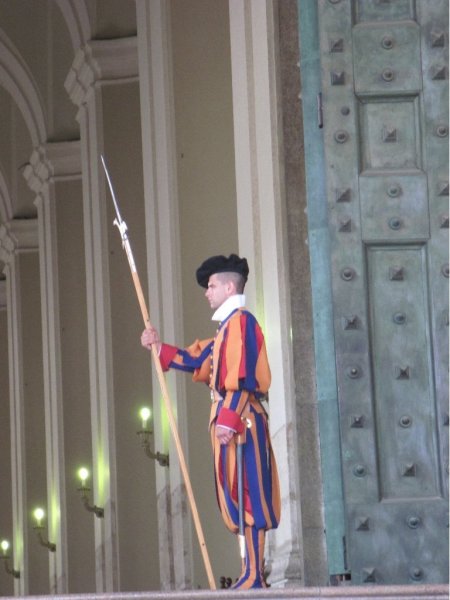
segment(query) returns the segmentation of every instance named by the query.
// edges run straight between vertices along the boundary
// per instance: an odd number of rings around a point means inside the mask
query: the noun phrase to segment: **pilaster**
[[[2,537],[12,542],[12,529],[13,531],[11,484],[12,477],[11,468],[11,440],[9,420],[8,415],[9,393],[10,386],[9,379],[8,338],[7,284],[6,277],[3,273],[3,263],[0,267],[0,386],[2,401],[2,434],[0,438],[0,481],[4,482],[2,486],[2,493],[0,493],[0,530]],[[0,596],[12,596],[14,588],[14,579],[10,577],[1,577],[0,582]]]
[[[34,150],[23,174],[29,186],[36,194],[35,204],[38,210],[42,319],[46,437],[48,537],[56,544],[56,552],[50,555],[50,593],[68,593],[68,550],[67,517],[64,429],[64,404],[65,400],[62,367],[62,356],[67,354],[61,344],[60,286],[70,286],[73,279],[61,268],[58,253],[58,236],[61,226],[66,230],[66,244],[70,230],[76,224],[64,221],[58,214],[61,205],[71,197],[71,182],[81,179],[80,150],[80,142],[49,143]],[[79,264],[70,265],[71,270],[80,272]],[[75,365],[76,357],[71,356],[71,363]],[[81,206],[81,185],[78,202]],[[82,305],[77,308],[82,313]],[[79,363],[78,372],[82,374]]]
[[[269,406],[271,436],[279,468],[282,502],[282,516],[279,528],[272,533],[270,539],[270,580],[273,586],[292,586],[303,582],[303,557],[301,511],[300,504],[295,397],[290,334],[291,326],[288,297],[288,265],[284,236],[284,192],[280,174],[280,158],[281,126],[278,110],[278,93],[276,75],[276,39],[275,2],[271,0],[229,0],[230,19],[236,182],[239,231],[239,249],[250,261],[256,274],[246,291],[250,306],[254,306],[264,329],[272,375]]]
[[[6,290],[6,280],[0,278],[0,310],[6,310],[7,306],[7,300],[6,302],[7,297]]]
[[[33,381],[33,374],[26,371],[29,364],[24,346],[24,335],[32,333],[26,329],[33,305],[39,307],[39,302],[34,298],[27,297],[27,292],[24,288],[24,280],[29,273],[25,272],[27,266],[21,265],[21,255],[37,253],[37,223],[35,219],[28,220],[14,220],[0,226],[0,258],[5,264],[3,271],[6,277],[6,299],[8,326],[8,351],[10,406],[11,466],[13,535],[12,546],[14,568],[21,572],[21,578],[14,581],[14,593],[20,596],[27,595],[35,583],[32,573],[28,539],[29,535],[29,512],[28,501],[31,494],[28,488],[28,479],[32,474],[27,472],[29,439],[31,432],[27,427],[26,405],[33,400],[25,382]],[[40,389],[34,389],[34,401],[39,405]],[[39,434],[37,430],[35,443],[39,443]],[[36,366],[39,367],[39,356],[36,356]]]
[[[4,270],[6,276],[7,290],[8,322],[8,340],[10,395],[10,425],[11,447],[11,469],[13,540],[12,546],[13,558],[13,568],[19,571],[23,574],[21,578],[14,581],[14,593],[18,595],[26,595],[28,591],[28,580],[24,573],[28,563],[28,555],[25,540],[24,505],[26,501],[25,462],[24,433],[21,424],[23,420],[23,398],[21,392],[21,385],[22,375],[20,367],[22,361],[20,340],[21,336],[21,322],[18,315],[18,302],[20,298],[20,288],[17,281],[15,263],[11,255],[7,256],[5,248],[9,241],[1,235],[7,233],[4,228],[0,233],[0,253],[4,249],[2,258],[6,263]]]
[[[176,171],[173,92],[172,85],[172,61],[170,37],[170,4],[164,0],[137,0],[138,45],[139,61],[143,159],[146,220],[147,257],[150,305],[152,317],[159,328],[164,340],[184,340],[181,313],[181,299],[177,289],[181,280],[178,217],[177,175]],[[193,582],[192,535],[185,489],[176,453],[176,448],[164,427],[164,410],[160,403],[154,403],[155,444],[159,447],[169,447],[171,464],[169,472],[156,468],[156,481],[158,500],[158,512],[161,589],[191,589]],[[171,401],[177,417],[179,431],[185,450],[187,440],[185,403],[186,397],[184,378],[169,376],[168,381]],[[160,397],[158,380],[154,375],[153,392],[155,399]]]
[[[113,225],[114,211],[99,155],[104,155],[120,204],[122,216],[127,222],[135,259],[138,269],[145,264],[144,213],[142,186],[142,161],[139,143],[140,135],[137,42],[134,38],[91,40],[77,52],[65,85],[72,100],[78,107],[77,119],[80,124],[80,134],[85,254],[90,396],[92,439],[93,501],[104,509],[104,519],[95,518],[96,576],[96,592],[108,592],[124,589],[147,589],[151,585],[155,563],[149,564],[148,547],[156,522],[151,474],[136,442],[137,416],[135,429],[129,431],[129,420],[136,408],[136,399],[150,396],[150,379],[149,356],[140,348],[139,337],[142,324],[126,258],[121,246],[119,233]],[[120,559],[132,545],[135,551],[134,560]]]
[[[137,77],[136,38],[125,38],[118,40],[91,40],[77,51],[65,83],[66,89],[71,99],[79,108],[77,116],[80,126],[84,215],[84,225],[89,345],[91,415],[92,421],[94,503],[106,508],[104,519],[95,520],[97,592],[107,592],[120,589],[118,564],[117,521],[115,501],[117,497],[116,481],[113,367],[111,336],[110,277],[106,256],[108,252],[108,237],[106,204],[108,200],[101,170],[100,155],[104,150],[102,100],[103,86]]]

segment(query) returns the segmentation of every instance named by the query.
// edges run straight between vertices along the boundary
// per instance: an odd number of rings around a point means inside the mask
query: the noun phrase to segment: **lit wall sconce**
[[[44,539],[42,535],[42,532],[44,529],[42,522],[45,516],[45,512],[41,507],[37,507],[33,512],[33,516],[35,520],[35,524],[33,528],[36,532],[40,545],[46,548],[51,552],[56,552],[56,544]]]
[[[20,578],[20,571],[14,569],[10,567],[9,562],[10,555],[9,557],[8,551],[10,547],[10,543],[6,540],[2,540],[0,543],[0,547],[2,551],[0,557],[4,562],[5,569],[7,573],[11,575],[15,578]]]
[[[139,413],[142,423],[142,429],[136,432],[140,438],[141,442],[141,446],[144,450],[145,454],[150,458],[155,460],[162,466],[169,466],[169,457],[167,454],[163,454],[159,452],[153,452],[150,447],[150,437],[153,433],[152,429],[148,427],[148,422],[151,416],[151,410],[147,407],[143,407]]]
[[[85,467],[81,467],[78,471],[78,475],[81,481],[81,487],[77,489],[79,493],[80,491],[82,501],[85,507],[89,512],[93,512],[98,518],[104,518],[104,509],[95,505],[91,505],[89,502],[89,495],[90,489],[86,483],[89,476],[89,471]]]

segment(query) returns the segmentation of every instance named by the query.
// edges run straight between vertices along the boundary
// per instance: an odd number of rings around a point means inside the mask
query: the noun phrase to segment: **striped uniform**
[[[280,497],[277,470],[268,432],[267,415],[260,401],[267,393],[271,379],[264,339],[261,329],[254,316],[244,308],[233,311],[220,325],[214,339],[197,341],[185,350],[162,343],[160,358],[163,369],[173,368],[192,373],[194,381],[205,382],[211,389],[212,404],[210,418],[210,427],[214,458],[216,490],[219,507],[226,526],[234,533],[238,532],[238,505],[236,457],[236,447],[234,438],[228,445],[221,445],[215,436],[215,426],[222,425],[245,435],[244,453],[244,497],[247,552],[251,554],[245,561],[239,587],[261,587],[265,585],[261,573],[264,550],[264,531],[278,526],[280,515]],[[245,427],[243,419],[249,419],[250,428]]]

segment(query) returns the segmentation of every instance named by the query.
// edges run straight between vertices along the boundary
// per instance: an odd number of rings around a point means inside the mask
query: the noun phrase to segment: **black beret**
[[[228,258],[223,255],[219,255],[211,257],[204,261],[196,271],[196,276],[198,284],[207,289],[210,276],[217,273],[230,272],[236,272],[243,276],[245,282],[247,281],[249,270],[246,258],[241,258],[235,254],[231,254]]]

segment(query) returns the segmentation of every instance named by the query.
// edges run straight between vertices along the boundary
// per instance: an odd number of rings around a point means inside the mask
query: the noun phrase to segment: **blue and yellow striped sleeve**
[[[183,349],[163,343],[161,347],[160,356],[161,365],[164,371],[174,368],[186,372],[192,373],[194,381],[199,381],[209,383],[210,375],[210,369],[211,353],[213,340],[211,339],[201,341],[197,340],[187,348]]]

